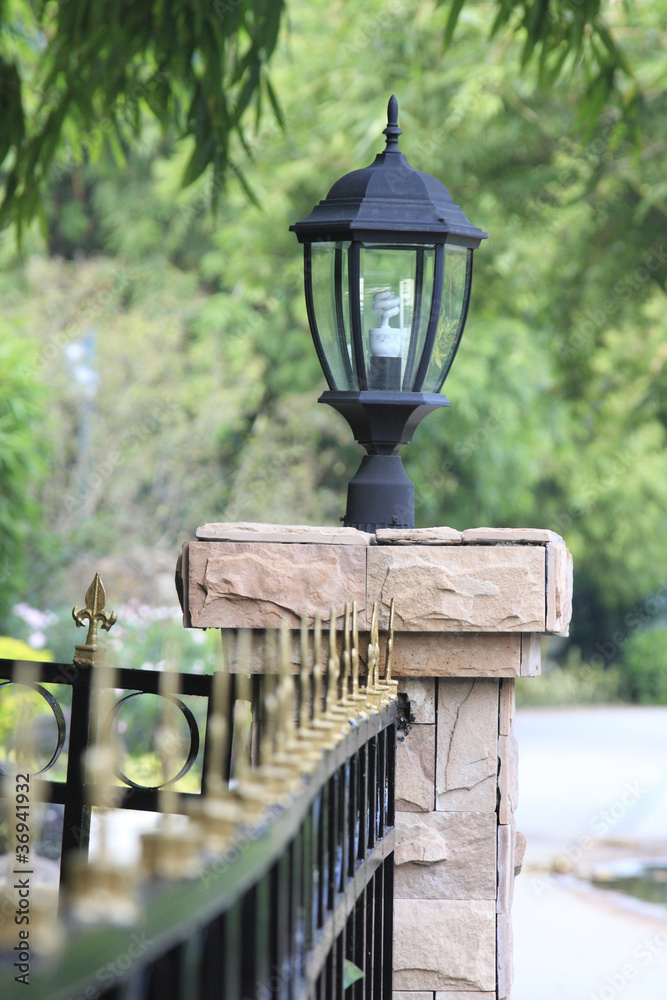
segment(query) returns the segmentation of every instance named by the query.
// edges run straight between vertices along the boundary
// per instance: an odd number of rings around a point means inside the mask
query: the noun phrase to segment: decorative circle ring
[[[119,768],[115,768],[115,774],[122,782],[131,787],[144,790],[153,791],[173,785],[190,771],[198,755],[200,743],[198,727],[193,714],[186,704],[175,696],[162,694],[156,696],[166,698],[179,708],[185,719],[188,727],[190,738],[190,747],[186,761],[176,775],[169,780],[154,786],[146,786],[132,780]],[[110,737],[112,725],[122,706],[132,700],[150,692],[137,691],[126,695],[116,703],[108,716],[104,726],[104,731],[106,739]]]
[[[66,727],[64,715],[61,706],[52,694],[38,683],[19,681],[2,681],[0,685],[0,689],[12,684],[19,684],[34,690],[44,698],[53,713],[56,723],[58,736],[56,748],[47,764],[39,770],[30,772],[34,775],[42,774],[50,769],[56,762],[64,746],[66,738]],[[0,774],[4,775],[8,773],[0,767]]]

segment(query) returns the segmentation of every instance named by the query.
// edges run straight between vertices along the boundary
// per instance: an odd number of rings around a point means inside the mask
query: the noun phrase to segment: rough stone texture
[[[507,678],[500,681],[499,698],[499,734],[504,735],[508,735],[513,731],[516,706],[515,701],[515,683],[514,679]]]
[[[423,991],[392,991],[392,1000],[433,1000],[434,995],[432,991],[425,992]]]
[[[493,679],[469,680],[444,679],[439,681],[438,688],[436,810],[496,813],[496,778],[498,767],[498,716],[499,682]]]
[[[463,530],[463,543],[512,544],[545,544],[551,542],[564,544],[560,535],[547,529],[531,528],[501,528],[480,527]]]
[[[515,837],[514,854],[514,874],[516,878],[521,872],[527,844],[527,839],[525,834],[520,831],[516,831]]]
[[[395,894],[396,898],[449,899],[496,899],[496,818],[492,813],[441,812],[421,813],[396,813]]]
[[[361,546],[300,544],[289,545],[268,543],[255,546],[239,542],[190,542],[189,547],[189,612],[193,627],[267,628],[279,626],[284,618],[292,628],[299,625],[301,613],[307,615],[311,626],[318,611],[324,623],[329,623],[331,607],[342,610],[347,602],[357,601],[360,614],[360,628],[366,627],[365,602],[366,548]],[[338,618],[338,625],[342,627],[343,619]]]
[[[424,678],[402,678],[399,682],[398,691],[405,694],[409,701],[411,721],[418,724],[433,724],[436,720],[436,703],[435,678],[422,677]]]
[[[510,998],[513,979],[513,940],[511,914],[506,913],[497,915],[497,994],[498,1000],[506,1000]]]
[[[392,675],[396,677],[422,676],[467,677],[515,677],[521,674],[521,636],[515,633],[502,634],[476,633],[397,632],[392,659]]]
[[[462,990],[493,991],[496,983],[495,948],[496,923],[494,902],[490,900],[438,900],[396,899],[394,910],[394,986],[399,990]]]
[[[498,739],[498,756],[499,760],[498,783],[499,798],[498,813],[498,820],[500,824],[507,824],[511,822],[513,814],[518,804],[518,747],[516,738],[513,733],[507,736],[501,735]]]
[[[547,594],[546,617],[546,631],[552,634],[568,635],[572,611],[573,565],[572,556],[562,540],[558,544],[554,543],[547,545]]]
[[[435,725],[412,725],[402,741],[396,743],[396,810],[407,812],[427,812],[434,809],[435,761]]]
[[[515,830],[513,824],[497,826],[497,892],[496,907],[497,913],[509,912],[512,905],[514,880],[514,856]]]
[[[221,523],[208,523],[198,528],[195,535],[198,540],[266,542],[275,543],[341,544],[348,545],[368,545],[374,542],[374,535],[349,527],[325,527],[246,522],[223,522]]]
[[[480,631],[502,632],[527,631],[543,632],[545,627],[545,546],[488,545],[454,546],[385,546],[366,548],[368,559],[367,601],[369,608],[376,600],[381,604],[381,626],[386,628],[391,597],[396,600],[396,628],[400,631],[436,632],[449,631],[459,632]]]
[[[381,545],[385,544],[404,545],[408,544],[429,545],[457,544],[462,542],[462,533],[450,527],[430,527],[429,528],[399,529],[383,528],[377,530],[376,535],[377,544]]]
[[[496,1000],[496,994],[495,989],[493,992],[461,991],[439,991],[434,994],[435,1000]],[[407,998],[410,994],[399,994],[399,995]]]
[[[539,676],[541,672],[541,648],[540,635],[533,633],[524,633],[522,636],[521,649],[521,657],[520,676]]]

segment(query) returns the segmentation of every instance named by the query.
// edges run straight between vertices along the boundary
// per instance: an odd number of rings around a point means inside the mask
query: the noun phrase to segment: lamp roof
[[[300,242],[347,239],[370,240],[386,240],[389,234],[401,241],[419,241],[446,242],[449,235],[456,238],[452,241],[476,248],[488,235],[472,224],[461,209],[455,205],[447,188],[432,175],[413,168],[398,147],[398,138],[402,134],[397,122],[399,105],[393,95],[388,103],[388,123],[383,133],[386,137],[386,147],[368,167],[350,172],[335,182],[325,199],[320,202],[306,218],[291,226]]]

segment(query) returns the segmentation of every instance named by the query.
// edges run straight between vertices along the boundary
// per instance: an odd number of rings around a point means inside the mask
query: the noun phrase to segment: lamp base
[[[367,451],[356,474],[348,486],[347,512],[343,520],[345,525],[372,532],[381,527],[414,528],[414,487],[403,467],[398,451],[411,440],[417,426],[424,417],[435,410],[450,405],[446,397],[439,394],[410,392],[356,391],[326,391],[318,401],[330,405],[344,416],[350,426],[357,441]]]
[[[348,485],[347,504],[344,525],[373,533],[380,527],[414,528],[414,486],[404,469],[399,455],[366,455],[362,459],[359,469]]]

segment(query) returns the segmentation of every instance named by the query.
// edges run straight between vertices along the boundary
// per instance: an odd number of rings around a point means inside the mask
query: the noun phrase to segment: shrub
[[[629,700],[643,704],[667,704],[667,628],[655,628],[635,633],[629,638],[623,650],[621,677],[623,693]]]

